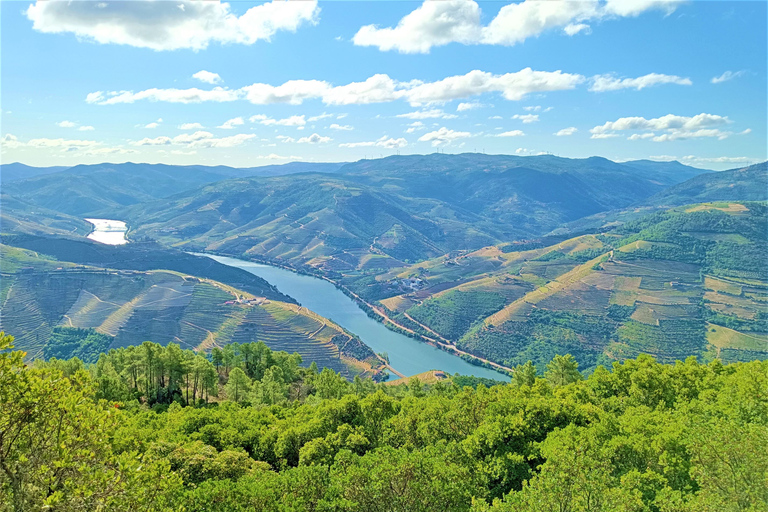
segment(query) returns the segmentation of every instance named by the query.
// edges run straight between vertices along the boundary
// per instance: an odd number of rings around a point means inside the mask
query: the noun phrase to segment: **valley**
[[[201,350],[244,339],[245,325],[265,328],[262,338],[273,350],[296,350],[304,356],[341,368],[325,325],[359,338],[370,364],[373,352],[386,355],[393,370],[405,376],[436,370],[504,380],[501,374],[466,361],[507,372],[531,359],[540,372],[555,354],[572,353],[584,371],[646,353],[665,363],[692,356],[733,361],[768,357],[768,277],[757,262],[765,252],[765,164],[715,174],[677,164],[645,161],[616,163],[603,159],[572,160],[553,157],[515,157],[468,154],[396,157],[314,168],[308,165],[293,172],[228,170],[226,180],[214,179],[225,171],[197,168],[184,179],[211,181],[167,197],[140,197],[87,212],[69,209],[56,215],[98,214],[128,223],[104,232],[107,221],[88,217],[101,232],[120,242],[128,224],[130,244],[96,249],[56,229],[49,216],[3,225],[3,243],[18,250],[36,251],[69,263],[170,278],[161,272],[181,272],[268,299],[273,304],[301,303],[298,313],[312,311],[320,323],[293,336],[293,327],[273,323],[278,311],[235,314],[211,310],[222,321],[209,328],[174,312],[153,322],[145,337],[162,344],[174,341]],[[96,182],[127,171],[146,173],[146,180],[172,176],[172,169],[132,165],[126,170],[94,168],[42,173],[33,178],[55,188],[60,175],[96,176]],[[134,344],[141,341],[91,322],[66,324],[63,315],[28,344],[40,353],[54,328],[67,327],[109,331],[117,343]],[[56,205],[25,180],[11,181],[11,189],[43,208]],[[6,218],[23,218],[33,211],[28,202],[10,203]],[[184,309],[167,297],[156,303],[163,313]]]

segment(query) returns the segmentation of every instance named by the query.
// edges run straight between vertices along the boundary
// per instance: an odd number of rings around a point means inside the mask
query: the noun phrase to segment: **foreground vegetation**
[[[614,364],[611,372],[600,366],[584,381],[572,357],[555,357],[541,379],[531,363],[518,367],[512,383],[488,388],[467,377],[426,386],[414,378],[405,386],[385,386],[357,378],[351,384],[333,371],[299,367],[299,357],[270,351],[264,344],[246,344],[214,352],[210,360],[172,344],[164,348],[151,343],[108,352],[87,368],[78,359],[23,365],[23,353],[12,350],[10,336],[0,340],[0,510],[164,510],[209,511],[270,510],[293,511],[463,510],[482,511],[768,511],[768,362],[700,365],[694,358],[663,366],[647,356]]]

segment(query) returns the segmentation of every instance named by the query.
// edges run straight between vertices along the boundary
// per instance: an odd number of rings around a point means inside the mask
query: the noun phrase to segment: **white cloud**
[[[202,90],[197,88],[183,89],[163,89],[153,88],[135,93],[131,91],[116,91],[108,92],[96,91],[87,95],[86,102],[102,105],[108,105],[134,102],[144,100],[156,102],[182,103],[223,102],[235,101],[243,98],[242,90],[231,90],[218,87],[211,90]]]
[[[3,147],[9,149],[13,149],[26,147],[40,149],[48,149],[50,148],[59,149],[63,152],[82,150],[88,148],[99,146],[100,142],[90,140],[68,139],[59,138],[55,139],[45,138],[41,138],[31,139],[26,142],[19,141],[17,137],[11,134],[6,134],[0,141]]]
[[[498,115],[495,115],[488,118],[490,120],[496,120],[503,119],[503,117]]]
[[[354,130],[354,127],[350,125],[340,125],[336,123],[332,123],[329,127],[330,129],[346,131],[350,131]]]
[[[712,84],[717,84],[732,80],[745,74],[746,74],[746,70],[742,70],[734,72],[727,70],[722,75],[714,77],[710,80]]]
[[[304,23],[316,23],[319,12],[316,0],[290,2],[274,1],[252,7],[239,17],[231,12],[229,3],[214,0],[202,1],[183,1],[127,2],[123,1],[89,2],[71,2],[38,0],[26,10],[26,16],[32,21],[34,30],[46,33],[73,33],[79,38],[103,44],[121,44],[161,51],[183,49],[203,50],[212,42],[245,44],[249,45],[261,40],[269,41],[274,34],[280,31],[294,32]]]
[[[459,112],[480,108],[485,107],[485,105],[481,103],[477,102],[461,102],[463,103],[459,103],[457,107],[457,111]]]
[[[237,117],[228,120],[221,125],[216,128],[225,129],[233,129],[237,126],[243,125],[244,121],[242,117]]]
[[[425,129],[425,124],[420,121],[415,121],[407,125],[410,127],[406,129],[406,133],[414,133],[415,131],[419,131]]]
[[[66,120],[56,123],[58,127],[67,128],[73,128],[78,125],[77,124],[73,122]]]
[[[261,83],[256,83],[235,90],[218,87],[208,90],[195,88],[185,89],[165,89],[153,88],[137,92],[129,91],[96,91],[86,95],[86,103],[105,105],[134,102],[143,100],[176,103],[224,102],[246,100],[254,104],[268,104],[283,103],[298,105],[309,99],[319,99],[327,105],[343,105],[381,103],[404,100],[415,106],[432,104],[467,98],[481,94],[499,92],[505,99],[513,101],[521,100],[529,94],[572,89],[586,80],[584,76],[556,71],[534,71],[530,67],[519,71],[498,75],[476,70],[463,75],[452,76],[435,82],[424,82],[417,80],[406,82],[395,81],[385,74],[373,75],[364,81],[337,86],[318,80],[291,80],[277,86]]]
[[[449,143],[457,139],[466,138],[471,136],[470,132],[455,131],[442,126],[439,130],[433,131],[422,135],[418,140],[422,142],[431,142],[433,147]]]
[[[182,130],[203,129],[204,127],[202,124],[198,123],[183,123],[177,127]]]
[[[144,126],[144,128],[151,129],[152,129],[156,128],[160,126],[160,124],[156,122],[151,122],[153,123],[148,123],[148,124]]]
[[[591,28],[589,25],[582,23],[576,23],[574,24],[569,24],[565,26],[563,30],[565,34],[569,36],[573,36],[583,31],[586,35],[591,33]]]
[[[80,126],[78,129],[78,131],[91,131],[95,130],[94,126],[86,125],[84,126]]]
[[[554,135],[559,136],[570,136],[576,133],[579,130],[575,127],[567,127],[556,132]]]
[[[536,106],[527,106],[523,107],[523,110],[530,112],[540,112],[545,113],[551,111],[555,107],[549,107],[543,108],[543,107],[539,105],[534,105]]]
[[[257,156],[256,158],[262,159],[273,160],[302,160],[303,158],[299,156],[284,156],[273,153],[267,155]]]
[[[211,72],[204,70],[202,70],[192,75],[192,77],[203,82],[210,84],[216,84],[222,82],[221,76],[216,73]]]
[[[417,111],[401,114],[394,116],[400,118],[415,119],[437,119],[435,118],[450,119],[457,118],[458,116],[451,114],[449,114],[440,109],[432,109],[428,110],[423,110]]]
[[[716,157],[703,157],[692,155],[688,155],[681,157],[666,155],[654,155],[647,157],[651,160],[658,161],[679,161],[688,165],[706,164],[710,163],[719,164],[745,164],[747,165],[765,160],[761,158],[752,158],[743,156],[733,157],[726,156]]]
[[[228,148],[238,146],[251,139],[255,138],[256,134],[238,134],[236,135],[220,138],[204,138],[190,142],[188,147],[193,148]]]
[[[513,131],[509,131],[498,134],[497,137],[513,137],[524,136],[525,134],[523,131],[519,130],[511,130]]]
[[[519,155],[528,156],[546,155],[547,153],[543,151],[531,150],[532,149],[522,148],[523,147],[515,149],[515,154]]]
[[[421,6],[402,18],[395,27],[381,28],[375,25],[367,25],[360,28],[353,38],[354,44],[360,46],[373,46],[382,51],[396,50],[401,53],[428,53],[432,47],[455,43],[468,44],[514,45],[553,29],[562,28],[565,33],[572,36],[580,32],[588,32],[591,28],[584,22],[638,15],[647,10],[660,9],[668,13],[674,10],[677,0],[652,0],[586,0],[578,2],[561,2],[528,0],[503,6],[487,26],[481,24],[481,9],[474,0],[454,0],[432,1],[427,0]]]
[[[339,144],[339,147],[349,148],[364,147],[383,147],[389,149],[397,149],[407,145],[406,139],[402,138],[395,139],[384,136],[375,141],[358,142],[350,143],[343,143]]]
[[[623,89],[631,89],[640,90],[644,88],[664,84],[687,85],[692,85],[691,79],[674,75],[670,75],[652,73],[635,78],[618,78],[611,74],[601,75],[597,75],[591,78],[592,84],[588,90],[595,92],[600,92],[613,91]]]
[[[129,149],[120,147],[99,147],[97,148],[88,148],[82,151],[82,154],[90,156],[99,156],[117,154],[128,154],[137,153],[137,151],[133,149]]]
[[[670,114],[658,118],[648,119],[641,117],[625,117],[590,129],[592,139],[608,138],[618,136],[618,131],[633,131],[653,133],[653,136],[644,133],[631,135],[629,140],[635,140],[648,138],[656,142],[705,137],[715,137],[721,140],[728,137],[732,132],[722,131],[717,128],[732,123],[727,117],[710,114],[702,113],[695,116],[689,117]],[[656,135],[653,131],[663,131],[662,135]]]
[[[496,75],[478,70],[471,71],[464,75],[452,76],[436,82],[419,84],[408,90],[407,99],[412,105],[426,104],[460,99],[484,93],[499,92],[505,99],[513,101],[521,100],[530,93],[573,89],[585,79],[582,75],[564,73],[560,70],[553,72],[535,71],[530,68],[526,68],[517,72]]]
[[[260,124],[268,126],[290,126],[303,127],[307,122],[304,115],[300,116],[296,115],[283,119],[276,120],[260,113],[259,115],[254,115],[249,118],[250,122],[254,123],[258,122]]]
[[[310,143],[308,144],[324,143],[331,142],[332,138],[325,136],[321,136],[314,132],[311,136],[302,137],[295,141],[297,143]]]
[[[516,119],[521,120],[524,124],[528,124],[539,121],[539,115],[537,114],[516,114],[512,116],[512,119]]]
[[[324,113],[319,115],[310,117],[306,120],[309,122],[316,122],[325,119],[334,117],[334,114]]]

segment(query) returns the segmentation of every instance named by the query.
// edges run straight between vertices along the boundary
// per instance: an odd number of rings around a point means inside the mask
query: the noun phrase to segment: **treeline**
[[[571,356],[558,356],[549,364],[543,379],[531,363],[517,367],[512,383],[488,387],[472,379],[394,387],[358,379],[352,384],[331,371],[299,367],[295,356],[271,352],[260,345],[234,347],[203,361],[221,384],[219,398],[199,387],[195,396],[194,371],[180,371],[186,350],[151,345],[113,351],[88,368],[75,359],[24,366],[21,353],[12,351],[10,336],[0,339],[0,511],[42,510],[149,511],[433,511],[514,512],[559,511],[715,512],[768,511],[768,362],[701,365],[693,358],[665,366],[646,356],[614,364],[612,370],[601,367],[584,380]],[[173,399],[171,403],[151,402],[152,396]],[[109,394],[126,392],[122,401]]]

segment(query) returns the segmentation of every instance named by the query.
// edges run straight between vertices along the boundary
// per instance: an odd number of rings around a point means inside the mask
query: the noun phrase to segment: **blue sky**
[[[232,3],[204,2],[1,2],[2,13],[2,161],[44,165],[134,161],[210,165],[255,166],[292,161],[345,161],[396,154],[479,151],[524,155],[548,152],[567,157],[602,156],[616,160],[647,158],[679,161],[704,168],[723,169],[766,159],[766,2],[650,2],[646,0],[589,0],[581,3],[556,1],[511,3],[452,0],[433,2]]]

